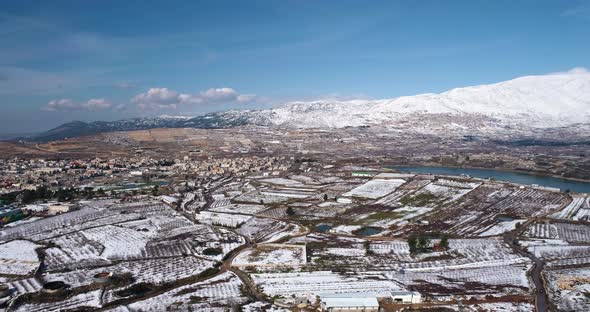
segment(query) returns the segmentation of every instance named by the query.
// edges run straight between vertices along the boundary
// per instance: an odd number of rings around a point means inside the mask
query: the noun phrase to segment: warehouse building
[[[321,305],[322,311],[335,312],[379,312],[379,304],[376,297],[321,297]]]

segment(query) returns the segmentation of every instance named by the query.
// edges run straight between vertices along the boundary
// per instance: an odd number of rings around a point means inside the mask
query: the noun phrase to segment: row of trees
[[[411,253],[420,253],[432,251],[433,249],[437,250],[447,250],[449,247],[449,243],[447,235],[442,235],[439,242],[436,244],[432,245],[430,237],[425,235],[412,235],[407,240],[409,248]]]
[[[64,202],[76,199],[92,199],[92,198],[105,196],[106,192],[101,188],[96,190],[92,187],[87,187],[80,189],[71,187],[69,188],[60,188],[54,191],[45,186],[41,186],[34,190],[25,190],[1,195],[0,200],[10,203],[13,202],[17,202],[25,204],[29,204],[38,201],[56,200],[60,202]],[[158,185],[155,185],[151,190],[151,195],[157,196],[161,193]],[[116,196],[117,194],[115,191],[111,191],[111,196]],[[131,193],[135,196],[138,192],[134,189]],[[147,194],[147,191],[142,191],[142,194]]]

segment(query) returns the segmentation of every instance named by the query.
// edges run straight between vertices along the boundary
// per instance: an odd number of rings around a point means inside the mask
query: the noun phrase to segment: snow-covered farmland
[[[590,227],[586,224],[580,224],[561,222],[553,222],[551,223],[536,223],[529,227],[528,236],[532,238],[558,239],[574,243],[586,243],[590,241]]]
[[[24,240],[15,240],[0,245],[0,274],[15,275],[28,275],[34,272],[39,267],[40,263],[35,249],[42,246]]]
[[[298,225],[272,219],[254,217],[249,220],[240,227],[237,232],[248,237],[252,240],[258,242],[272,243],[289,236],[299,235],[305,231],[305,229]]]
[[[560,219],[569,219],[578,220],[577,215],[579,211],[584,205],[586,201],[587,197],[586,195],[580,195],[576,194],[572,195],[572,199],[571,203],[561,210],[555,213],[550,217]]]
[[[248,215],[234,214],[222,213],[206,211],[202,211],[195,215],[195,219],[202,223],[206,224],[219,225],[229,227],[237,227],[246,222],[253,217]]]
[[[135,257],[141,254],[142,251],[152,235],[146,233],[146,232],[134,230],[122,227],[108,225],[103,227],[95,228],[83,231],[82,234],[88,239],[99,243],[104,246],[104,249],[100,256],[110,259],[123,259]]]
[[[253,281],[262,289],[264,293],[270,296],[277,296],[290,297],[294,295],[298,297],[307,297],[311,299],[318,295],[324,295],[328,294],[356,296],[365,295],[378,295],[387,296],[392,291],[404,290],[397,283],[387,280],[381,275],[369,275],[357,274],[343,275],[328,271],[315,271],[313,272],[283,273],[274,273],[252,274]]]
[[[113,272],[117,274],[130,273],[136,283],[145,282],[153,284],[160,284],[174,281],[188,277],[195,276],[209,268],[213,267],[216,262],[202,259],[190,256],[154,259],[130,261],[122,262],[112,266],[99,268],[90,270],[84,269],[60,273],[53,273],[44,275],[44,281],[63,281],[73,287],[79,287],[89,285],[93,283],[93,276],[98,273],[108,271]]]
[[[253,215],[258,213],[268,208],[264,205],[254,204],[232,204],[230,205],[222,206],[208,209],[211,211],[216,212],[227,213],[231,213],[248,214]]]
[[[372,199],[376,199],[384,196],[392,192],[407,181],[400,179],[375,179],[367,182],[359,186],[344,194],[342,196],[351,197],[355,197]]]
[[[521,224],[527,220],[523,219],[517,219],[515,220],[505,221],[501,221],[484,230],[484,231],[479,234],[479,236],[492,236],[501,235],[507,232],[514,230],[518,224]]]
[[[90,309],[95,309],[101,306],[100,298],[102,291],[100,290],[96,290],[73,296],[62,301],[37,304],[24,304],[15,309],[15,311],[30,312],[48,312],[71,311],[84,311]]]
[[[298,187],[303,186],[305,185],[301,182],[296,180],[283,178],[271,178],[267,179],[259,180],[259,182],[268,184],[285,186],[290,187]]]
[[[249,299],[242,296],[240,289],[242,284],[239,278],[234,274],[230,272],[226,272],[208,280],[180,287],[146,300],[136,302],[128,305],[126,310],[134,312],[145,311],[143,312],[156,311],[162,311],[171,308],[180,311],[226,311],[236,305],[244,303]]]
[[[290,245],[268,244],[258,245],[257,247],[245,250],[236,257],[233,262],[232,265],[239,267],[274,268],[272,267],[299,267],[306,264],[306,250],[305,245]]]

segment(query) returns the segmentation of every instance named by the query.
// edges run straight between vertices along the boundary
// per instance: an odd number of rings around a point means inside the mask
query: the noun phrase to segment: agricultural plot
[[[201,223],[206,224],[217,225],[234,228],[238,227],[246,222],[253,217],[248,215],[234,214],[222,213],[206,211],[202,211],[195,215],[195,220]]]
[[[269,178],[267,179],[258,180],[258,182],[266,184],[277,185],[289,187],[301,187],[305,184],[300,181],[292,179],[280,178]]]
[[[299,235],[306,230],[298,225],[281,221],[273,220],[274,219],[259,218],[255,217],[243,224],[237,231],[238,233],[247,237],[253,241],[271,243],[286,237],[289,236]]]
[[[496,210],[500,210],[505,213],[509,213],[521,216],[531,216],[533,217],[543,215],[563,206],[564,205],[569,202],[567,196],[561,193],[525,188],[520,188],[492,207]]]
[[[15,295],[20,295],[28,293],[34,293],[40,291],[43,287],[41,283],[37,279],[33,278],[25,278],[27,279],[16,280],[6,283],[11,291],[13,291]]]
[[[580,220],[577,216],[581,208],[585,208],[587,197],[586,195],[580,195],[576,194],[572,195],[572,199],[571,203],[561,210],[551,215],[551,217],[556,219],[573,220]]]
[[[248,299],[242,295],[240,288],[242,284],[239,278],[229,271],[213,278],[186,286],[180,287],[149,299],[133,303],[126,306],[127,311],[162,311],[167,309],[171,309],[181,311],[226,311],[237,305],[245,303]]]
[[[285,202],[290,199],[287,197],[271,195],[272,194],[264,194],[257,190],[253,190],[255,191],[250,191],[234,198],[233,201],[237,203],[265,204],[272,204]]]
[[[148,241],[154,235],[144,232],[121,227],[108,225],[103,227],[86,230],[81,233],[88,239],[100,243],[104,248],[101,254],[102,257],[109,259],[125,259],[138,257],[144,249]]]
[[[215,262],[210,260],[206,260],[190,256],[180,257],[153,259],[122,262],[112,266],[88,270],[84,269],[60,273],[54,273],[43,275],[44,282],[55,281],[63,281],[72,287],[81,287],[93,284],[93,276],[98,273],[107,271],[122,275],[120,274],[130,273],[136,283],[144,282],[156,285],[173,281],[197,275],[205,270],[214,266]]]
[[[407,180],[412,178],[416,175],[414,174],[404,173],[382,172],[384,173],[380,173],[375,176],[376,179],[402,179]]]
[[[61,234],[71,232],[70,226],[83,223],[103,217],[107,214],[102,210],[98,210],[90,208],[82,208],[82,209],[64,214],[42,219],[37,221],[10,228],[4,228],[0,230],[0,241],[7,241],[13,239],[20,239],[24,238],[29,239],[42,239]]]
[[[402,240],[382,241],[373,241],[366,247],[366,243],[360,244],[347,244],[339,241],[337,246],[325,243],[308,243],[310,262],[325,268],[335,267],[354,271],[358,270],[375,271],[436,272],[453,269],[470,269],[476,267],[489,267],[529,264],[531,260],[514,253],[508,246],[498,239],[451,239],[448,251],[413,254],[410,253],[407,242]],[[338,247],[338,257],[330,253],[334,247]]]
[[[22,312],[48,312],[71,311],[82,311],[94,308],[99,308],[101,304],[100,300],[101,290],[96,290],[76,295],[59,302],[54,302],[38,304],[24,304],[15,309],[15,311]]]
[[[0,245],[0,274],[11,275],[19,275],[23,276],[32,274],[40,265],[40,261],[36,252],[35,249],[41,246],[28,241],[20,240],[16,240],[1,244]]]
[[[318,204],[304,203],[297,203],[289,205],[295,210],[297,216],[298,215],[309,217],[320,218],[326,218],[335,217],[340,215],[348,210],[353,205],[334,201],[325,201]]]
[[[37,241],[45,240],[56,237],[92,228],[145,218],[151,216],[158,216],[162,217],[166,216],[173,217],[176,213],[167,206],[159,202],[141,202],[137,203],[118,204],[99,209],[85,207],[75,211],[43,219],[16,227],[7,229],[0,231],[0,240],[6,240],[20,238],[20,237]]]
[[[568,203],[568,198],[564,194],[534,189],[512,187],[497,183],[488,182],[470,191],[457,199],[454,192],[450,193],[450,198],[455,200],[441,204],[434,195],[426,195],[431,193],[425,193],[424,189],[434,189],[439,191],[447,186],[431,184],[401,199],[400,202],[408,204],[420,201],[420,205],[438,206],[435,210],[419,219],[422,223],[410,223],[392,231],[392,235],[401,235],[416,232],[444,232],[465,237],[469,237],[499,235],[515,227],[518,221],[547,213]],[[450,185],[446,181],[444,185]]]
[[[316,185],[308,185],[296,180],[281,178],[274,178],[270,179],[258,180],[263,186],[259,187],[258,190],[261,195],[273,197],[281,197],[289,199],[303,199],[311,197],[318,194],[318,189],[322,186]]]
[[[500,221],[495,224],[494,224],[479,234],[479,236],[483,237],[488,236],[494,236],[501,235],[507,232],[511,231],[515,229],[521,224],[527,221],[525,220],[527,219],[515,219],[517,220],[501,221]]]
[[[428,179],[423,176],[418,176],[413,179],[409,180],[408,182],[403,185],[399,187],[399,190],[405,190],[414,191],[420,189],[424,187],[432,182],[432,179]]]
[[[573,269],[551,270],[544,273],[544,275],[548,285],[548,292],[549,298],[559,311],[586,311],[590,310],[590,299],[587,294],[590,293],[590,269],[586,268],[575,268]]]
[[[590,225],[582,224],[559,222],[555,222],[551,223],[537,223],[528,228],[528,236],[532,238],[557,239],[573,243],[586,243],[590,241]]]
[[[212,208],[207,209],[214,212],[229,213],[236,213],[243,214],[254,215],[268,208],[264,205],[254,204],[233,204],[229,205]]]
[[[423,207],[404,206],[404,207],[395,209],[395,210],[388,212],[379,212],[371,214],[365,218],[360,221],[371,221],[367,225],[375,227],[390,228],[392,225],[401,226],[408,224],[412,219],[420,217],[423,215],[427,214],[433,210],[433,208]]]
[[[213,195],[213,199],[214,199],[210,206],[210,208],[214,209],[215,208],[227,206],[231,204],[230,199],[231,198],[226,198],[225,195],[221,194],[216,194],[218,195]]]
[[[446,268],[436,272],[406,270],[402,272],[396,271],[388,271],[382,273],[386,278],[406,287],[417,290],[424,294],[436,295],[447,294],[468,294],[471,296],[479,295],[482,297],[492,294],[499,295],[527,295],[532,287],[527,276],[527,272],[531,266],[523,264],[517,264],[513,265],[481,266],[475,265],[471,267],[457,268]]]
[[[404,197],[399,201],[403,204],[408,205],[426,207],[434,207],[449,202],[457,200],[478,186],[479,186],[479,183],[473,183],[463,182],[445,179],[438,179],[420,189],[410,196]]]
[[[246,267],[263,268],[289,267],[294,268],[301,267],[307,263],[306,256],[306,250],[305,245],[289,245],[266,244],[262,245],[259,245],[254,248],[245,250],[236,257],[232,263],[233,266],[244,268]]]
[[[313,301],[317,295],[326,294],[346,296],[352,296],[375,295],[387,296],[393,291],[397,291],[404,290],[396,283],[388,280],[383,276],[379,274],[340,274],[329,271],[315,271],[311,272],[285,273],[265,273],[251,274],[253,281],[261,288],[263,292],[269,296],[278,296],[284,298],[288,298],[293,296],[300,297],[306,297]]]
[[[407,189],[402,189],[400,188],[392,193],[383,197],[374,203],[376,205],[380,205],[388,207],[396,208],[402,205],[399,201],[400,199],[413,192],[413,190]]]
[[[348,192],[342,195],[348,197],[353,197],[371,199],[376,199],[384,196],[392,192],[407,181],[400,179],[375,179],[367,182],[355,188]]]
[[[104,246],[97,242],[88,239],[80,233],[74,233],[62,236],[49,240],[58,247],[45,248],[45,263],[47,266],[49,271],[61,270],[65,268],[75,269],[76,268],[95,265],[99,265],[109,263],[101,255],[104,249]]]

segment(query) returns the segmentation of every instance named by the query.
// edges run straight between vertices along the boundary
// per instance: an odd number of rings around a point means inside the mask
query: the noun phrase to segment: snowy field
[[[25,304],[18,307],[15,311],[22,312],[49,312],[72,311],[84,311],[93,308],[100,308],[100,296],[102,292],[100,289],[76,295],[59,302],[55,302],[36,304]]]
[[[252,215],[256,214],[268,208],[264,205],[250,204],[230,204],[232,205],[221,206],[208,209],[213,212],[232,213],[247,214]]]
[[[243,224],[240,227],[237,231],[240,234],[248,237],[252,240],[258,242],[271,243],[290,236],[298,235],[305,231],[305,229],[295,224],[275,220],[271,219],[254,217]]]
[[[590,208],[590,207],[586,207],[587,195],[580,195],[574,194],[576,195],[572,195],[572,199],[571,203],[561,210],[551,215],[552,218],[561,219],[579,220],[578,214],[581,208]]]
[[[232,264],[233,266],[242,267],[271,268],[274,267],[299,267],[306,264],[306,249],[304,245],[290,245],[266,244],[264,245],[259,245],[254,248],[245,250],[235,258]]]
[[[39,267],[40,263],[35,248],[42,247],[29,241],[19,240],[15,240],[0,245],[0,274],[15,275],[27,275],[31,274]]]
[[[97,242],[105,247],[100,256],[109,259],[122,259],[131,258],[139,256],[149,240],[153,235],[148,232],[139,231],[122,227],[108,225],[103,227],[95,228],[83,231],[82,234],[88,239]]]
[[[262,289],[264,293],[270,296],[277,295],[287,297],[292,296],[314,298],[318,295],[326,294],[355,296],[366,295],[382,295],[387,296],[392,291],[404,290],[398,284],[387,280],[383,277],[378,275],[365,276],[362,274],[355,274],[347,276],[328,271],[316,271],[314,272],[284,273],[271,273],[253,274],[251,275],[255,283]]]
[[[501,235],[505,233],[513,230],[516,228],[517,224],[521,224],[527,221],[525,220],[527,219],[515,219],[517,220],[505,221],[501,221],[484,230],[484,231],[479,234],[480,237],[491,236]]]
[[[376,199],[384,196],[394,191],[398,187],[405,183],[407,181],[400,179],[375,179],[367,182],[359,186],[344,194],[342,196],[351,197],[355,197],[372,199]]]
[[[248,215],[234,214],[222,213],[206,211],[202,211],[195,215],[195,219],[199,221],[198,222],[206,224],[217,225],[235,228],[246,222],[253,217]]]
[[[180,257],[153,259],[122,262],[112,266],[93,269],[83,269],[60,273],[53,273],[47,274],[43,277],[46,282],[51,281],[63,281],[73,287],[87,286],[93,283],[92,277],[98,273],[107,271],[118,274],[129,273],[134,277],[136,283],[145,282],[155,284],[160,284],[174,281],[192,276],[195,276],[209,268],[214,266],[215,262],[210,260],[206,260],[190,256],[185,257]]]
[[[235,305],[245,303],[248,299],[243,297],[240,290],[242,284],[239,278],[230,272],[226,272],[208,280],[181,287],[143,301],[138,301],[116,311],[142,312],[163,311],[170,309],[177,311],[227,311]]]
[[[579,224],[560,222],[555,222],[551,223],[536,223],[530,226],[527,235],[532,238],[553,239],[558,239],[574,243],[586,243],[590,241],[590,227],[586,224]]]

